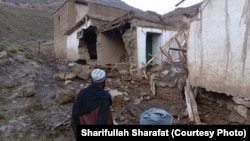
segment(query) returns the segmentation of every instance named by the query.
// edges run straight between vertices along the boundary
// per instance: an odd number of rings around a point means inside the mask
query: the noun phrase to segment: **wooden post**
[[[186,85],[185,87],[185,96],[187,108],[187,112],[189,117],[190,122],[195,122],[195,120],[192,107],[191,100],[190,96],[189,95],[190,93],[188,88],[187,87]]]
[[[197,104],[195,100],[194,94],[191,86],[188,80],[187,78],[186,82],[185,93],[187,105],[187,108],[190,120],[192,123],[194,120],[195,124],[199,124],[201,123],[198,111]]]

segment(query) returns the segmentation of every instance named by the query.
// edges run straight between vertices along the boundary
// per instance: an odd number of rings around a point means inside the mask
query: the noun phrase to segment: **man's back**
[[[98,112],[100,108],[101,107],[97,107],[97,108],[90,112],[86,114],[79,116],[79,119],[80,125],[96,125],[97,121],[97,118]],[[109,109],[109,113],[108,118],[106,124],[109,125],[113,125],[113,120],[111,111]]]
[[[81,89],[77,96],[76,97],[72,110],[71,127],[74,133],[75,138],[77,137],[77,133],[76,129],[77,125],[105,125],[110,124],[108,125],[113,125],[113,121],[112,114],[110,108],[112,104],[112,100],[110,94],[104,90],[106,77],[106,72],[103,70],[99,69],[95,69],[91,72],[92,84],[86,88]]]
[[[76,98],[75,104],[73,110],[73,114],[79,118],[86,119],[85,122],[85,124],[91,124],[91,123],[87,123],[87,121],[92,121],[93,124],[94,121],[94,124],[106,124],[108,120],[109,115],[111,114],[110,111],[110,107],[112,104],[112,102],[110,94],[105,91],[96,84],[92,84],[86,88],[82,89],[79,93]],[[87,120],[87,119],[91,119],[92,120]]]

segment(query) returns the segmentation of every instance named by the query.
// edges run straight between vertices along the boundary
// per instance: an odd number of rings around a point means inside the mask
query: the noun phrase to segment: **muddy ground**
[[[60,81],[54,79],[54,75],[63,72],[68,72],[70,68],[67,62],[55,60],[53,54],[40,54],[36,51],[27,49],[5,54],[1,51],[0,67],[0,140],[7,141],[27,141],[36,139],[36,141],[69,141],[73,140],[72,133],[70,127],[70,116],[73,100],[69,100],[65,102],[58,102],[58,97],[60,92],[70,90],[75,95],[84,86],[89,85],[89,80],[84,80],[76,78],[69,81]],[[180,94],[181,90],[174,81],[179,80],[186,74],[176,70],[176,66],[170,65],[161,66],[153,71],[148,73],[148,76],[155,75],[156,79],[154,79],[156,91],[155,96],[153,96],[150,87],[150,80],[143,78],[137,78],[128,74],[124,77],[120,74],[113,75],[111,69],[104,68],[108,71],[107,88],[121,92],[124,96],[124,100],[120,101],[120,105],[116,103],[112,108],[114,119],[121,125],[132,125],[139,124],[139,117],[144,111],[150,108],[162,108],[174,117],[173,124],[184,125],[190,125],[189,118],[183,114],[186,108],[186,102],[184,97]],[[200,119],[203,124],[225,124],[229,125],[234,124],[248,124],[249,120],[245,118],[234,110],[235,105],[231,97],[225,95],[206,91],[201,89],[196,99],[197,101]]]

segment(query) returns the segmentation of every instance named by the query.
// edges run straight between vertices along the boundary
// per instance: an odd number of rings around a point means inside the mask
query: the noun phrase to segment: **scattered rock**
[[[1,53],[0,51],[0,59],[5,58],[9,57],[8,56],[7,52],[6,51],[2,51]]]
[[[65,83],[65,85],[67,85],[71,83],[73,81],[69,80],[66,80]]]
[[[24,55],[16,55],[15,58],[16,61],[23,64],[23,62],[24,64],[27,60]]]
[[[69,72],[65,73],[64,81],[65,80],[72,80],[76,78],[76,74],[74,73]]]
[[[57,95],[55,97],[57,102],[62,105],[63,104],[69,103],[74,101],[74,96],[75,92],[72,90],[60,90],[58,91],[57,91],[55,95]]]
[[[124,107],[124,97],[123,93],[118,91],[119,90],[109,90],[109,92],[112,98],[112,106],[115,108],[120,108]]]
[[[72,80],[76,78],[76,74],[75,73],[67,72],[60,72],[62,73],[55,74],[53,77],[55,80],[60,81],[68,80]]]
[[[131,99],[129,97],[125,96],[124,97],[124,101],[129,101]]]
[[[71,70],[76,74],[78,78],[85,80],[87,80],[89,78],[91,70],[90,66],[86,66],[78,64],[77,64],[73,66],[69,69]]]
[[[10,95],[8,99],[11,100],[17,97],[19,97],[23,96],[21,92],[15,92],[15,93]]]
[[[176,83],[172,81],[173,82],[169,81],[171,82],[165,81],[162,81],[158,82],[158,84],[155,84],[163,88],[167,87],[172,88],[174,88],[176,85]]]
[[[15,88],[13,87],[17,86],[17,82],[11,79],[4,79],[6,80],[2,81],[2,86],[6,88]]]
[[[53,77],[55,80],[60,81],[64,80],[65,74],[66,73],[57,73],[59,74],[55,74]]]
[[[248,108],[245,107],[241,105],[236,105],[235,107],[234,105],[234,110],[240,115],[247,120],[248,118],[249,120],[248,113]]]
[[[134,98],[134,103],[135,105],[139,105],[142,101],[142,98],[136,98],[135,100]]]
[[[31,97],[35,95],[36,94],[36,90],[35,83],[29,83],[31,84],[24,85],[23,88],[23,96],[26,97]]]
[[[241,105],[243,105],[249,108],[250,108],[250,101],[244,99],[239,97],[233,97],[233,101],[238,104]]]
[[[119,71],[118,71],[120,75],[128,75],[129,73],[129,71],[127,70],[121,70]]]
[[[246,120],[242,117],[237,113],[233,111],[228,115],[227,119],[230,124],[244,124],[245,121]]]
[[[81,72],[77,74],[77,78],[79,78],[83,80],[88,80],[90,77],[90,71],[81,71]]]

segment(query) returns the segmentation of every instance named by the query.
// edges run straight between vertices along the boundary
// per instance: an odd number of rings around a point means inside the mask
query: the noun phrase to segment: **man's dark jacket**
[[[72,110],[72,127],[74,132],[76,132],[76,126],[80,124],[79,119],[82,115],[85,115],[89,113],[98,108],[99,109],[98,112],[97,119],[95,124],[98,125],[102,125],[107,124],[110,112],[110,107],[112,104],[112,100],[110,94],[104,90],[104,88],[99,87],[98,84],[92,83],[94,84],[92,84],[86,88],[81,89],[77,96],[76,97]],[[95,117],[89,117],[90,119]]]

